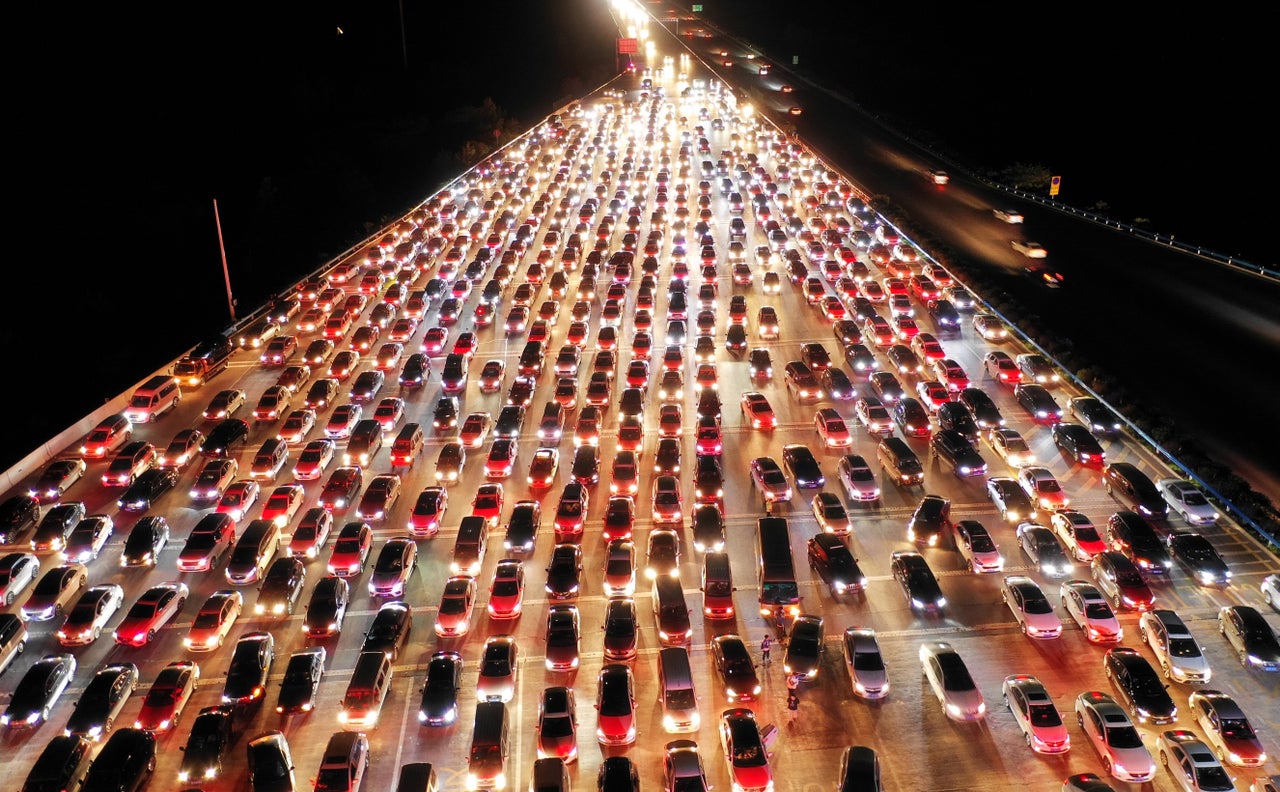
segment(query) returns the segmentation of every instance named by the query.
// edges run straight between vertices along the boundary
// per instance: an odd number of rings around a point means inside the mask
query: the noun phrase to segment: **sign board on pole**
[[[634,54],[638,53],[638,43],[636,38],[619,38],[617,41],[617,54]]]
[[[1061,180],[1061,176],[1051,176],[1050,196],[1057,196],[1059,193]]]
[[[701,13],[703,10],[703,4],[692,4],[692,9],[691,9],[693,13]]]
[[[798,65],[799,63],[799,56],[795,54],[792,58],[792,65]]]

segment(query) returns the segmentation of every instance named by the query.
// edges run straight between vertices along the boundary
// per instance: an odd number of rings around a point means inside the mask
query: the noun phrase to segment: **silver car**
[[[980,720],[985,716],[986,708],[984,699],[961,657],[949,643],[941,641],[926,641],[921,644],[919,652],[923,673],[949,719],[963,722]]]
[[[878,699],[887,696],[891,686],[874,629],[856,626],[845,629],[842,642],[844,657],[852,688],[855,694],[866,699]]]

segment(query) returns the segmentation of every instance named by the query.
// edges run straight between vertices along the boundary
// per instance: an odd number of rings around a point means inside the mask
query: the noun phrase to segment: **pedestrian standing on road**
[[[770,653],[773,641],[773,640],[767,633],[761,640],[760,648],[762,656],[762,663],[767,666],[771,664]]]

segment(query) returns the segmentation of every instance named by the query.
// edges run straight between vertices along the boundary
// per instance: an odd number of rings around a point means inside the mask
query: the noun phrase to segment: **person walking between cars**
[[[801,674],[792,673],[787,676],[786,682],[788,691],[787,696],[787,706],[789,713],[794,713],[798,711],[799,704],[798,689],[799,683],[801,678]]]
[[[761,640],[760,648],[762,657],[762,663],[767,666],[771,664],[770,654],[773,640],[767,633]]]

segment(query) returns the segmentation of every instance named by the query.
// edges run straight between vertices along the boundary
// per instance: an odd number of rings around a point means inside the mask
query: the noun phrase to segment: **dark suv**
[[[943,536],[951,529],[950,512],[951,500],[935,494],[925,494],[918,504],[907,525],[907,538],[912,541],[931,546],[936,546],[941,543]]]
[[[807,554],[809,565],[827,582],[833,594],[840,595],[850,591],[863,591],[868,580],[861,570],[847,545],[836,535],[823,532],[816,534],[807,541]]]
[[[1167,504],[1151,479],[1134,465],[1127,462],[1114,462],[1106,466],[1103,476],[1104,485],[1107,492],[1126,502],[1145,517],[1162,520],[1167,518]]]
[[[1145,579],[1154,576],[1163,577],[1169,575],[1172,567],[1172,560],[1164,543],[1151,525],[1139,514],[1133,511],[1117,511],[1109,517],[1106,528],[1107,536],[1110,545],[1130,559],[1139,568]]]
[[[961,477],[986,475],[987,464],[970,440],[960,431],[953,429],[942,429],[932,436],[930,447],[933,453],[951,465],[956,476]]]

